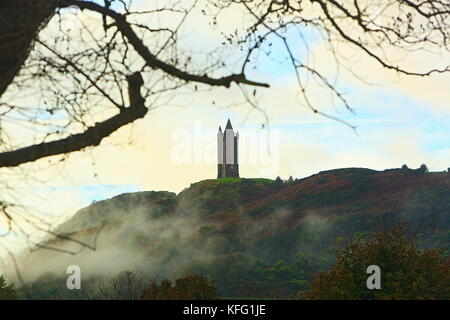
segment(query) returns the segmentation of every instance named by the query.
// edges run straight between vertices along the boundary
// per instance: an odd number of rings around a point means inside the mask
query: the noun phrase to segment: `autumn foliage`
[[[311,290],[302,298],[313,299],[443,299],[450,299],[450,260],[443,256],[443,250],[439,248],[420,250],[415,237],[407,234],[404,225],[397,225],[393,229],[376,232],[371,239],[355,241],[342,250],[337,255],[336,264],[327,272],[319,274],[311,286]],[[381,289],[368,290],[366,283],[367,279],[370,275],[366,273],[367,267],[371,265],[378,265],[381,270]]]
[[[152,282],[149,287],[149,288],[143,291],[143,298],[146,300],[198,300],[217,299],[216,286],[203,276],[193,275],[189,275],[185,277],[175,280],[174,282],[169,280],[162,280],[159,284],[156,282]]]

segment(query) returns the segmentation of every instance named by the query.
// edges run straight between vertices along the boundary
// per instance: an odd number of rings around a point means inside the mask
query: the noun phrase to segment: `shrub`
[[[336,263],[328,272],[322,273],[314,280],[309,291],[303,297],[310,299],[441,299],[450,299],[450,262],[448,258],[443,256],[443,250],[438,248],[423,250],[419,250],[416,237],[408,236],[405,231],[404,225],[397,225],[392,230],[376,232],[371,239],[363,239],[355,241],[337,253]],[[381,268],[381,290],[369,290],[365,284],[369,276],[366,272],[367,266],[376,265]]]

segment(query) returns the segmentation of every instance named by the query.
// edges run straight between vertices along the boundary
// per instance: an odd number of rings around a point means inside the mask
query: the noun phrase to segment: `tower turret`
[[[217,136],[217,145],[218,165],[218,178],[220,178],[222,177],[222,173],[224,170],[224,135],[220,126],[219,125],[219,130]]]

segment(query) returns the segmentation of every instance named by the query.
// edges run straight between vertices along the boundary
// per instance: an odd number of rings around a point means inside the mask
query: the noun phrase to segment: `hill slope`
[[[365,236],[379,226],[382,218],[387,224],[405,220],[413,228],[418,226],[423,246],[448,245],[450,241],[450,173],[425,173],[414,170],[386,170],[381,172],[362,168],[350,168],[322,172],[307,178],[284,183],[266,179],[246,179],[230,178],[206,180],[195,183],[177,195],[170,192],[144,192],[125,194],[93,204],[74,215],[70,220],[58,227],[56,231],[91,244],[97,241],[97,251],[80,248],[79,244],[54,239],[45,244],[61,249],[81,252],[73,257],[46,250],[37,250],[25,259],[36,267],[28,272],[28,280],[50,271],[61,275],[68,264],[79,264],[87,275],[97,276],[116,273],[125,270],[137,270],[151,278],[172,277],[188,273],[201,273],[209,275],[217,281],[222,294],[235,295],[246,281],[269,284],[269,279],[276,279],[285,292],[292,293],[304,286],[298,279],[310,280],[312,274],[326,267],[333,259],[336,250],[356,237]]]

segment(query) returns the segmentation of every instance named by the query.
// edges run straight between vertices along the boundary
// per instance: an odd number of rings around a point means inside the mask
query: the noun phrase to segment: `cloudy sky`
[[[216,177],[216,134],[219,126],[224,127],[228,118],[240,133],[241,177],[289,178],[301,178],[329,169],[351,167],[362,167],[380,170],[407,165],[413,169],[425,163],[431,171],[443,171],[450,167],[450,74],[438,74],[425,78],[406,77],[383,69],[371,59],[349,47],[341,47],[352,70],[369,83],[362,82],[345,70],[340,70],[336,86],[344,93],[356,114],[349,113],[342,105],[334,104],[329,92],[310,81],[310,95],[313,102],[321,110],[346,121],[357,127],[356,131],[337,121],[312,113],[299,98],[295,74],[287,59],[287,53],[281,42],[274,39],[271,59],[261,56],[255,70],[249,70],[249,79],[270,83],[270,89],[258,89],[255,98],[263,112],[254,109],[248,104],[234,105],[244,99],[239,88],[203,90],[191,95],[178,97],[169,104],[151,110],[144,119],[115,133],[96,148],[72,154],[63,164],[46,169],[44,160],[37,163],[32,171],[35,178],[46,181],[45,185],[33,182],[22,185],[21,203],[34,212],[60,221],[95,200],[105,199],[124,192],[159,190],[179,192],[194,182]],[[231,14],[219,17],[219,29],[213,30],[207,27],[209,22],[197,14],[194,22],[185,24],[185,46],[207,49],[221,43],[220,30],[232,30],[239,18]],[[312,34],[304,33],[310,45],[308,52],[291,34],[293,51],[312,62],[316,68],[330,77],[336,76],[336,69],[331,56],[324,44]],[[450,55],[436,55],[423,52],[395,57],[416,70],[422,70],[433,65],[443,65],[449,61]],[[24,182],[16,177],[18,186]]]

